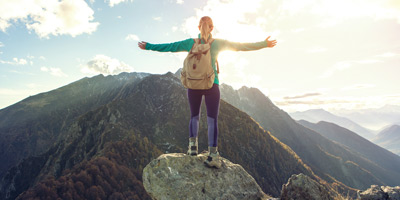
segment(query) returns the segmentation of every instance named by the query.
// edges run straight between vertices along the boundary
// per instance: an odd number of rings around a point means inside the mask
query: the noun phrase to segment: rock
[[[325,187],[309,177],[303,174],[298,174],[300,175],[292,175],[289,179],[287,183],[288,184],[283,185],[281,193],[281,200],[333,200],[334,198]]]
[[[143,170],[143,184],[148,194],[154,199],[160,200],[175,199],[218,199],[222,200],[247,199],[260,199],[265,200],[270,198],[261,189],[253,177],[246,172],[240,165],[235,164],[224,158],[220,169],[208,168],[203,163],[207,156],[206,154],[200,154],[197,156],[190,156],[180,153],[172,153],[162,155],[150,162]]]
[[[362,192],[360,190],[358,194],[359,196],[358,200],[359,199],[364,200],[400,200],[400,186],[392,187],[386,186],[382,186],[380,187],[376,185],[372,185],[370,188]]]

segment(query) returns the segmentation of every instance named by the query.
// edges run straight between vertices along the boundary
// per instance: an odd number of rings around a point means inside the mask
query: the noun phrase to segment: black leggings
[[[188,89],[188,97],[191,113],[191,117],[189,125],[189,137],[197,137],[199,128],[200,109],[203,95],[205,96],[205,100],[207,111],[208,135],[208,145],[211,147],[216,147],[218,138],[218,122],[217,124],[218,118],[220,98],[220,93],[218,84],[213,84],[213,88],[206,90],[196,90]]]

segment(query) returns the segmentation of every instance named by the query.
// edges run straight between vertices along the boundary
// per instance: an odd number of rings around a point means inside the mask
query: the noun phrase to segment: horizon
[[[311,109],[338,110],[354,110],[374,108],[380,108],[386,105],[400,105],[399,69],[400,53],[400,42],[397,38],[400,33],[400,4],[390,0],[384,1],[372,0],[364,2],[352,1],[287,1],[268,2],[257,0],[243,2],[238,0],[226,1],[207,0],[203,1],[168,0],[159,1],[125,0],[89,1],[77,0],[66,0],[47,4],[41,1],[26,3],[8,0],[0,2],[0,96],[0,110],[31,96],[53,90],[83,78],[100,74],[107,75],[115,75],[124,72],[142,72],[154,74],[174,73],[181,67],[186,53],[163,53],[139,50],[136,43],[141,40],[152,43],[174,42],[197,36],[198,32],[197,26],[200,17],[207,15],[213,19],[215,28],[213,35],[217,38],[240,42],[254,42],[263,40],[270,35],[279,42],[276,47],[257,51],[245,52],[222,52],[219,57],[221,83],[225,83],[237,89],[243,86],[258,88],[279,107],[287,112],[303,111]]]

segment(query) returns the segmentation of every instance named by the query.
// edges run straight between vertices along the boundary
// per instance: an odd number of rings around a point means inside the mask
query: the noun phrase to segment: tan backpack
[[[184,65],[181,74],[181,81],[184,87],[191,89],[196,89],[201,90],[210,89],[213,85],[215,77],[214,69],[213,69],[211,61],[211,52],[210,54],[211,45],[214,40],[215,39],[211,39],[207,44],[201,44],[201,39],[194,39],[195,42],[191,50],[184,61]]]

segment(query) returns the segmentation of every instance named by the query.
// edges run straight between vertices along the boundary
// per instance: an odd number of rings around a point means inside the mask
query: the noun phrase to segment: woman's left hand
[[[272,36],[268,36],[266,39],[267,45],[267,47],[271,47],[270,48],[274,47],[277,43],[277,41],[275,40],[270,40],[268,39]]]

